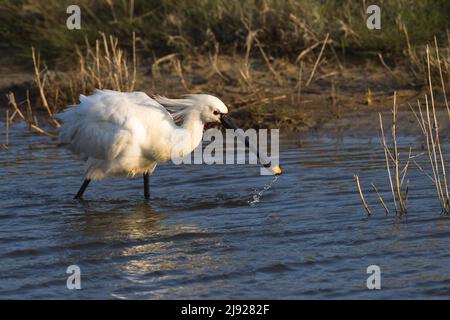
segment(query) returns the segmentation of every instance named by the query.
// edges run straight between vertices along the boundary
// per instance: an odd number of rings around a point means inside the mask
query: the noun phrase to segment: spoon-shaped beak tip
[[[276,166],[272,168],[273,173],[276,175],[281,175],[282,173],[282,169],[278,166]]]

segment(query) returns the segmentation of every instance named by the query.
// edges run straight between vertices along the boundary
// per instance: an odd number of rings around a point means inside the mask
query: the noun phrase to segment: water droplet
[[[261,201],[261,198],[264,193],[270,189],[271,189],[272,185],[278,180],[279,176],[274,176],[273,180],[264,186],[263,189],[258,192],[259,191],[255,190],[256,194],[253,195],[252,199],[248,201],[249,206],[253,206]]]

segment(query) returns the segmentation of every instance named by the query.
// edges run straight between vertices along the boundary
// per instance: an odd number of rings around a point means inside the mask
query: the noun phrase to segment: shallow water
[[[143,201],[141,178],[111,179],[90,184],[82,202],[71,199],[81,183],[82,163],[47,138],[28,133],[17,127],[13,132],[10,150],[0,150],[0,298],[63,298],[136,298],[140,299],[189,298],[275,298],[279,299],[320,298],[448,298],[450,294],[450,219],[441,215],[433,187],[423,174],[412,168],[409,175],[411,186],[408,217],[400,219],[391,214],[386,216],[371,191],[366,196],[375,215],[367,219],[356,191],[353,174],[359,174],[365,191],[373,181],[388,198],[383,154],[376,138],[340,135],[282,138],[281,163],[284,173],[276,182],[269,176],[260,176],[258,165],[188,165],[182,166],[160,165],[151,179],[151,201]],[[381,290],[367,290],[366,285],[366,267],[374,264],[381,267]],[[67,290],[66,285],[66,267],[74,264],[81,268],[81,290]],[[401,138],[403,151],[409,144],[420,149],[420,139],[410,136]],[[263,190],[257,201],[253,200]]]

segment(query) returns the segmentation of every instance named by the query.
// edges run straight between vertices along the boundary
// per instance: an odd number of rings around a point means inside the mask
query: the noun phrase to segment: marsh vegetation
[[[2,84],[2,105],[10,108],[13,119],[26,118],[29,124],[34,117],[24,112],[41,110],[48,116],[76,102],[80,93],[89,94],[96,86],[120,90],[138,89],[150,93],[177,95],[189,92],[207,92],[220,95],[239,116],[243,125],[258,127],[284,127],[293,130],[316,128],[329,119],[340,117],[344,113],[366,107],[379,110],[391,105],[392,91],[397,91],[399,106],[403,107],[427,85],[425,44],[432,43],[434,35],[440,51],[440,61],[432,54],[430,64],[434,67],[440,64],[442,75],[434,71],[431,76],[447,85],[450,80],[449,66],[450,56],[448,22],[449,3],[445,1],[382,1],[382,30],[369,30],[366,26],[366,1],[289,1],[255,0],[235,1],[211,0],[179,1],[175,0],[145,1],[78,1],[82,14],[82,30],[69,30],[65,27],[66,9],[70,1],[5,1],[0,4],[0,16],[3,26],[0,31],[3,72],[9,73],[6,65],[21,66],[18,72],[29,73],[28,82]],[[17,116],[11,98],[16,102],[24,117]],[[53,119],[44,123],[57,126]],[[10,91],[16,96],[4,98]],[[32,126],[43,128],[33,121]]]

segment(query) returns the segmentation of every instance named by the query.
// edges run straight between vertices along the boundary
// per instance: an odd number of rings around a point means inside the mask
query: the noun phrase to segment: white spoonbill
[[[120,92],[109,90],[96,90],[94,94],[90,96],[80,95],[80,104],[69,108],[56,116],[63,121],[59,134],[61,142],[66,145],[76,154],[86,159],[86,164],[83,183],[75,197],[80,199],[91,180],[100,180],[109,176],[133,176],[137,174],[143,174],[144,180],[144,197],[149,199],[149,176],[155,169],[157,163],[170,160],[176,147],[177,156],[182,156],[190,153],[198,146],[202,139],[205,123],[221,122],[226,128],[238,129],[231,118],[227,116],[228,110],[225,104],[218,98],[208,94],[191,94],[182,99],[171,99],[158,96],[153,99],[142,92]],[[277,167],[274,172],[279,175],[282,171]],[[181,121],[180,125],[176,125],[177,120]]]

